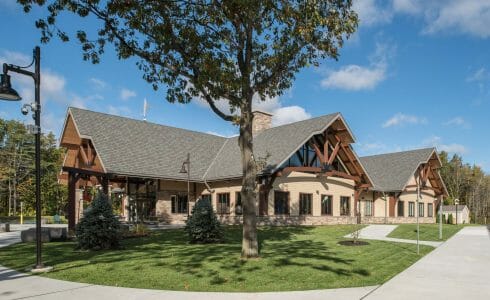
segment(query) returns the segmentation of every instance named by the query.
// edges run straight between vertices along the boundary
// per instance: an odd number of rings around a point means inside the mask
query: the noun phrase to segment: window
[[[373,216],[373,201],[371,200],[366,200],[365,203],[365,216]]]
[[[208,201],[209,201],[210,204],[211,202],[211,194],[205,194],[201,195],[201,200]]]
[[[289,214],[289,192],[285,192],[275,191],[274,196],[274,213],[277,215],[282,215]]]
[[[321,195],[321,214],[324,215],[332,215],[332,207],[333,197],[330,195]]]
[[[187,213],[188,202],[187,199],[187,195],[172,195],[171,198],[171,212],[173,213],[180,214]]]
[[[241,198],[241,192],[236,192],[235,197],[235,214],[237,215],[241,215],[243,211],[243,208]]]
[[[218,214],[229,214],[230,212],[230,193],[218,193],[217,196],[217,206],[216,210]]]
[[[408,216],[410,217],[414,217],[415,215],[415,203],[413,202],[408,202]]]
[[[420,217],[424,217],[424,203],[419,203],[418,206],[418,216]]]
[[[398,212],[398,217],[404,217],[404,201],[398,201],[398,208],[397,206],[398,211],[397,214]]]
[[[300,193],[299,196],[299,207],[300,209],[299,214],[302,215],[311,215],[312,213],[312,196],[314,195],[310,194]]]
[[[342,216],[346,216],[350,215],[350,197],[341,196],[340,199],[340,215]]]
[[[427,206],[428,213],[428,217],[433,217],[433,204],[431,203],[429,203],[427,204],[428,208]]]

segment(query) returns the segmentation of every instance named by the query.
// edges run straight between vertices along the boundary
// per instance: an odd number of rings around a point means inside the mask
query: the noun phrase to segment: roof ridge
[[[113,117],[128,120],[150,125],[154,125],[164,127],[170,128],[187,131],[190,132],[209,136],[216,137],[227,140],[230,137],[226,137],[214,134],[199,131],[195,130],[192,130],[180,127],[166,125],[153,122],[145,121],[123,116],[115,115],[103,112],[101,112],[85,109],[74,107],[68,107],[68,110],[72,110],[72,109],[84,111],[97,114],[105,115],[109,117]]]
[[[416,152],[426,150],[436,150],[436,147],[428,147],[424,148],[415,149],[400,151],[383,153],[371,155],[368,155],[359,157],[360,159],[365,158],[370,158],[380,156],[382,156],[394,154],[399,154],[403,153]]]
[[[227,143],[232,139],[230,138],[226,138],[223,144],[220,148],[211,162],[204,173],[202,177],[202,178],[204,181],[209,171],[216,161],[219,155],[222,151]]]

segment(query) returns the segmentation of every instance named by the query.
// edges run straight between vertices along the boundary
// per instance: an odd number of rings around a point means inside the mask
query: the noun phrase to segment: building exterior
[[[271,115],[257,110],[254,114],[254,154],[258,169],[257,182],[257,212],[259,224],[280,225],[287,224],[310,225],[361,223],[398,223],[415,222],[417,214],[421,222],[434,222],[436,207],[447,193],[438,171],[441,165],[435,148],[424,149],[359,158],[353,150],[354,136],[341,114],[336,113],[281,126],[271,127]],[[119,207],[121,216],[167,223],[184,223],[197,198],[211,201],[221,221],[230,224],[241,223],[241,178],[240,151],[236,137],[227,138],[69,107],[60,143],[67,151],[60,179],[69,185],[69,225],[72,229],[83,210],[84,200],[89,200],[88,191],[98,186],[112,196],[113,205]],[[190,157],[189,173],[180,173],[188,153]],[[417,187],[421,190],[417,206]]]
[[[447,222],[449,215],[452,215],[452,223],[455,224],[466,224],[470,223],[470,212],[467,206],[465,205],[443,205],[442,208],[442,214],[445,215],[445,219]]]

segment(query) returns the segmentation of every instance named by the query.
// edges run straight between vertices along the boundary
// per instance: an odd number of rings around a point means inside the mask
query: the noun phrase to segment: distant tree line
[[[455,199],[459,199],[459,204],[468,206],[471,214],[471,221],[477,223],[482,223],[487,224],[490,219],[490,175],[485,173],[482,168],[476,165],[472,165],[463,162],[462,156],[455,154],[450,158],[447,152],[441,151],[440,158],[442,162],[442,166],[440,173],[446,185],[449,195],[445,202],[446,205],[453,204]]]
[[[22,202],[25,215],[35,215],[35,169],[34,162],[35,158],[34,143],[34,135],[28,132],[27,126],[20,122],[13,120],[5,120],[0,118],[0,216],[19,216]],[[67,198],[67,190],[66,186],[59,184],[57,176],[61,170],[64,154],[64,149],[57,147],[55,135],[51,132],[47,134],[43,133],[41,137],[41,186],[42,214],[47,215],[62,214],[66,208]]]

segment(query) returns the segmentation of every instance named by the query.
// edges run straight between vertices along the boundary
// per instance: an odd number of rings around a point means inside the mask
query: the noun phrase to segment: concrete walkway
[[[360,233],[359,238],[363,239],[378,240],[394,242],[415,244],[418,242],[415,240],[402,239],[394,238],[390,238],[386,236],[393,231],[398,225],[369,225],[363,228]],[[426,245],[434,247],[438,247],[444,242],[426,241],[419,241],[419,245]],[[347,238],[352,238],[352,234],[344,236]]]
[[[490,237],[489,230],[483,226],[470,226],[463,229],[439,247],[362,299],[432,299],[459,299],[490,299]]]

